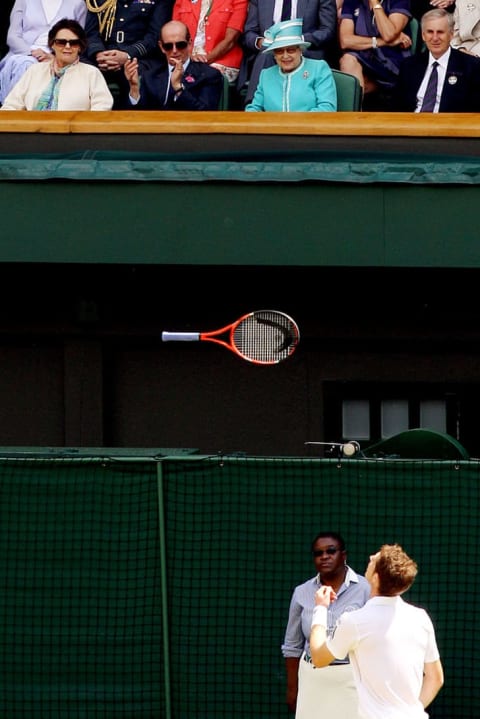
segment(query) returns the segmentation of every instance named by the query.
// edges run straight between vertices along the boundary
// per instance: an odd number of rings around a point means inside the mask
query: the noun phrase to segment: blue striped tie
[[[432,65],[431,73],[429,78],[422,105],[420,112],[433,112],[436,102],[437,97],[438,77],[438,73],[437,68],[439,63],[436,60]]]

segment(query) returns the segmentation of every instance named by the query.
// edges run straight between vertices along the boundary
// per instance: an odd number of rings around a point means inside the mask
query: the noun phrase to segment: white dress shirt
[[[281,16],[283,5],[283,0],[275,0],[275,5],[273,15],[273,23],[279,22],[281,20]],[[291,14],[292,19],[297,19],[297,0],[292,0],[292,16]]]
[[[437,69],[438,77],[437,94],[435,106],[433,112],[438,113],[444,83],[451,50],[450,46],[447,51],[439,58],[434,58],[430,52],[427,69],[417,94],[417,104],[415,112],[420,112],[422,105],[428,82],[432,70],[432,66],[434,62],[438,63]]]

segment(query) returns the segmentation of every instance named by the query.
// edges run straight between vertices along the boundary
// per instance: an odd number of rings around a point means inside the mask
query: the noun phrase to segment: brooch
[[[308,71],[304,71],[303,74],[303,78],[305,79],[309,77],[309,73]]]
[[[195,78],[189,75],[188,75],[184,77],[184,80],[189,83],[191,83],[195,82]]]

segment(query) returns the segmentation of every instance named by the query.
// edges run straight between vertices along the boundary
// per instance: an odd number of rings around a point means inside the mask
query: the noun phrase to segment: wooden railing
[[[368,113],[256,113],[234,112],[165,112],[143,111],[73,112],[1,111],[0,116],[0,133],[92,134],[198,134],[332,136],[360,136],[454,138],[480,138],[480,114],[458,114]]]

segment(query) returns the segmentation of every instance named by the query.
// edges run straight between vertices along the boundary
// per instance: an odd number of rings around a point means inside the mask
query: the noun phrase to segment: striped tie
[[[436,60],[432,65],[431,73],[429,78],[422,105],[420,112],[433,112],[436,102],[437,97],[438,77],[438,73],[437,68],[439,63]]]

